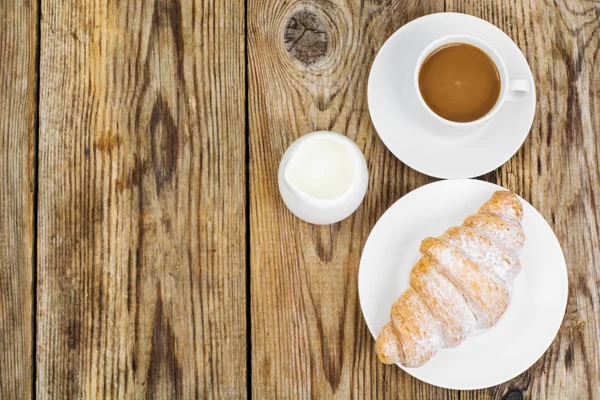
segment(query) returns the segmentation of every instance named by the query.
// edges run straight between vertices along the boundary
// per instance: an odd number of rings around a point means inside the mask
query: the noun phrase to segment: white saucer
[[[533,83],[533,76],[525,58],[515,43],[502,31],[486,21],[469,15],[456,13],[440,13],[425,16],[412,21],[395,32],[384,44],[373,62],[368,83],[368,101],[370,114],[374,127],[389,150],[404,163],[422,173],[439,178],[468,178],[482,175],[500,166],[515,154],[526,138],[533,122],[536,100],[535,87],[520,100],[505,102],[491,121],[474,131],[466,132],[455,132],[428,117],[411,89],[413,70],[420,52],[432,41],[443,36],[453,34],[467,34],[479,37],[496,49],[505,62],[511,79],[526,79]]]
[[[509,307],[496,325],[469,337],[456,348],[442,349],[421,368],[399,367],[413,376],[430,384],[445,388],[466,390],[484,388],[500,384],[522,373],[541,357],[556,336],[565,313],[568,291],[568,281],[565,261],[560,245],[551,228],[544,219],[529,203],[521,199],[524,211],[523,227],[527,238],[520,255],[522,270],[513,282]],[[364,247],[359,270],[359,295],[362,311],[371,334],[376,338],[383,325],[388,322],[391,305],[408,286],[409,273],[420,255],[419,242],[427,236],[439,236],[450,226],[461,224],[464,218],[477,212],[478,208],[496,191],[503,188],[493,184],[476,180],[461,179],[440,181],[416,189],[400,199],[387,210],[374,227]]]

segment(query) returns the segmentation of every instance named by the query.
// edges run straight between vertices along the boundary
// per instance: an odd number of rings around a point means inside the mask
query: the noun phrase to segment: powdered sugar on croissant
[[[498,191],[480,208],[478,213],[465,219],[462,226],[449,228],[440,238],[427,238],[422,241],[420,250],[423,256],[411,270],[410,286],[392,306],[390,322],[384,326],[377,339],[376,350],[381,361],[387,364],[399,363],[408,367],[419,367],[435,355],[440,348],[458,346],[474,329],[491,327],[495,324],[507,308],[509,300],[508,287],[521,268],[517,253],[523,245],[525,237],[520,224],[523,216],[522,206],[517,196],[509,191]]]

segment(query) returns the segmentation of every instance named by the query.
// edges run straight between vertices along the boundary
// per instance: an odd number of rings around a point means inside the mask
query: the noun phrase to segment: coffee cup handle
[[[526,94],[530,92],[531,88],[531,84],[528,80],[522,79],[514,79],[509,81],[508,90],[506,99],[512,101],[522,99]]]

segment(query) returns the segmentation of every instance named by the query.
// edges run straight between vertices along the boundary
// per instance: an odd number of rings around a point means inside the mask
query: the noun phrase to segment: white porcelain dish
[[[568,293],[567,269],[559,242],[547,222],[529,203],[521,199],[524,210],[522,225],[527,238],[520,255],[522,270],[513,283],[511,290],[511,302],[506,312],[495,326],[471,336],[456,348],[442,349],[422,367],[412,368],[399,367],[418,379],[436,386],[453,389],[480,389],[500,384],[522,373],[540,358],[550,345],[559,330],[565,311]],[[420,255],[419,242],[427,236],[439,236],[450,226],[461,224],[464,218],[477,212],[478,208],[496,191],[502,187],[478,180],[461,179],[435,182],[410,192],[389,208],[375,225],[364,247],[359,270],[359,294],[361,306],[368,327],[374,338],[388,320],[391,305],[408,286],[409,273]]]

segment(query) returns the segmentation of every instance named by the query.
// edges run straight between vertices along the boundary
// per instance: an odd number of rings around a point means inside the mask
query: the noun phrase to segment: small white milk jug
[[[330,224],[341,221],[353,213],[361,203],[365,195],[368,184],[368,173],[366,161],[360,149],[352,140],[341,134],[325,131],[317,131],[305,135],[296,140],[285,153],[279,166],[278,179],[280,193],[286,205],[294,215],[307,222],[314,224]]]

